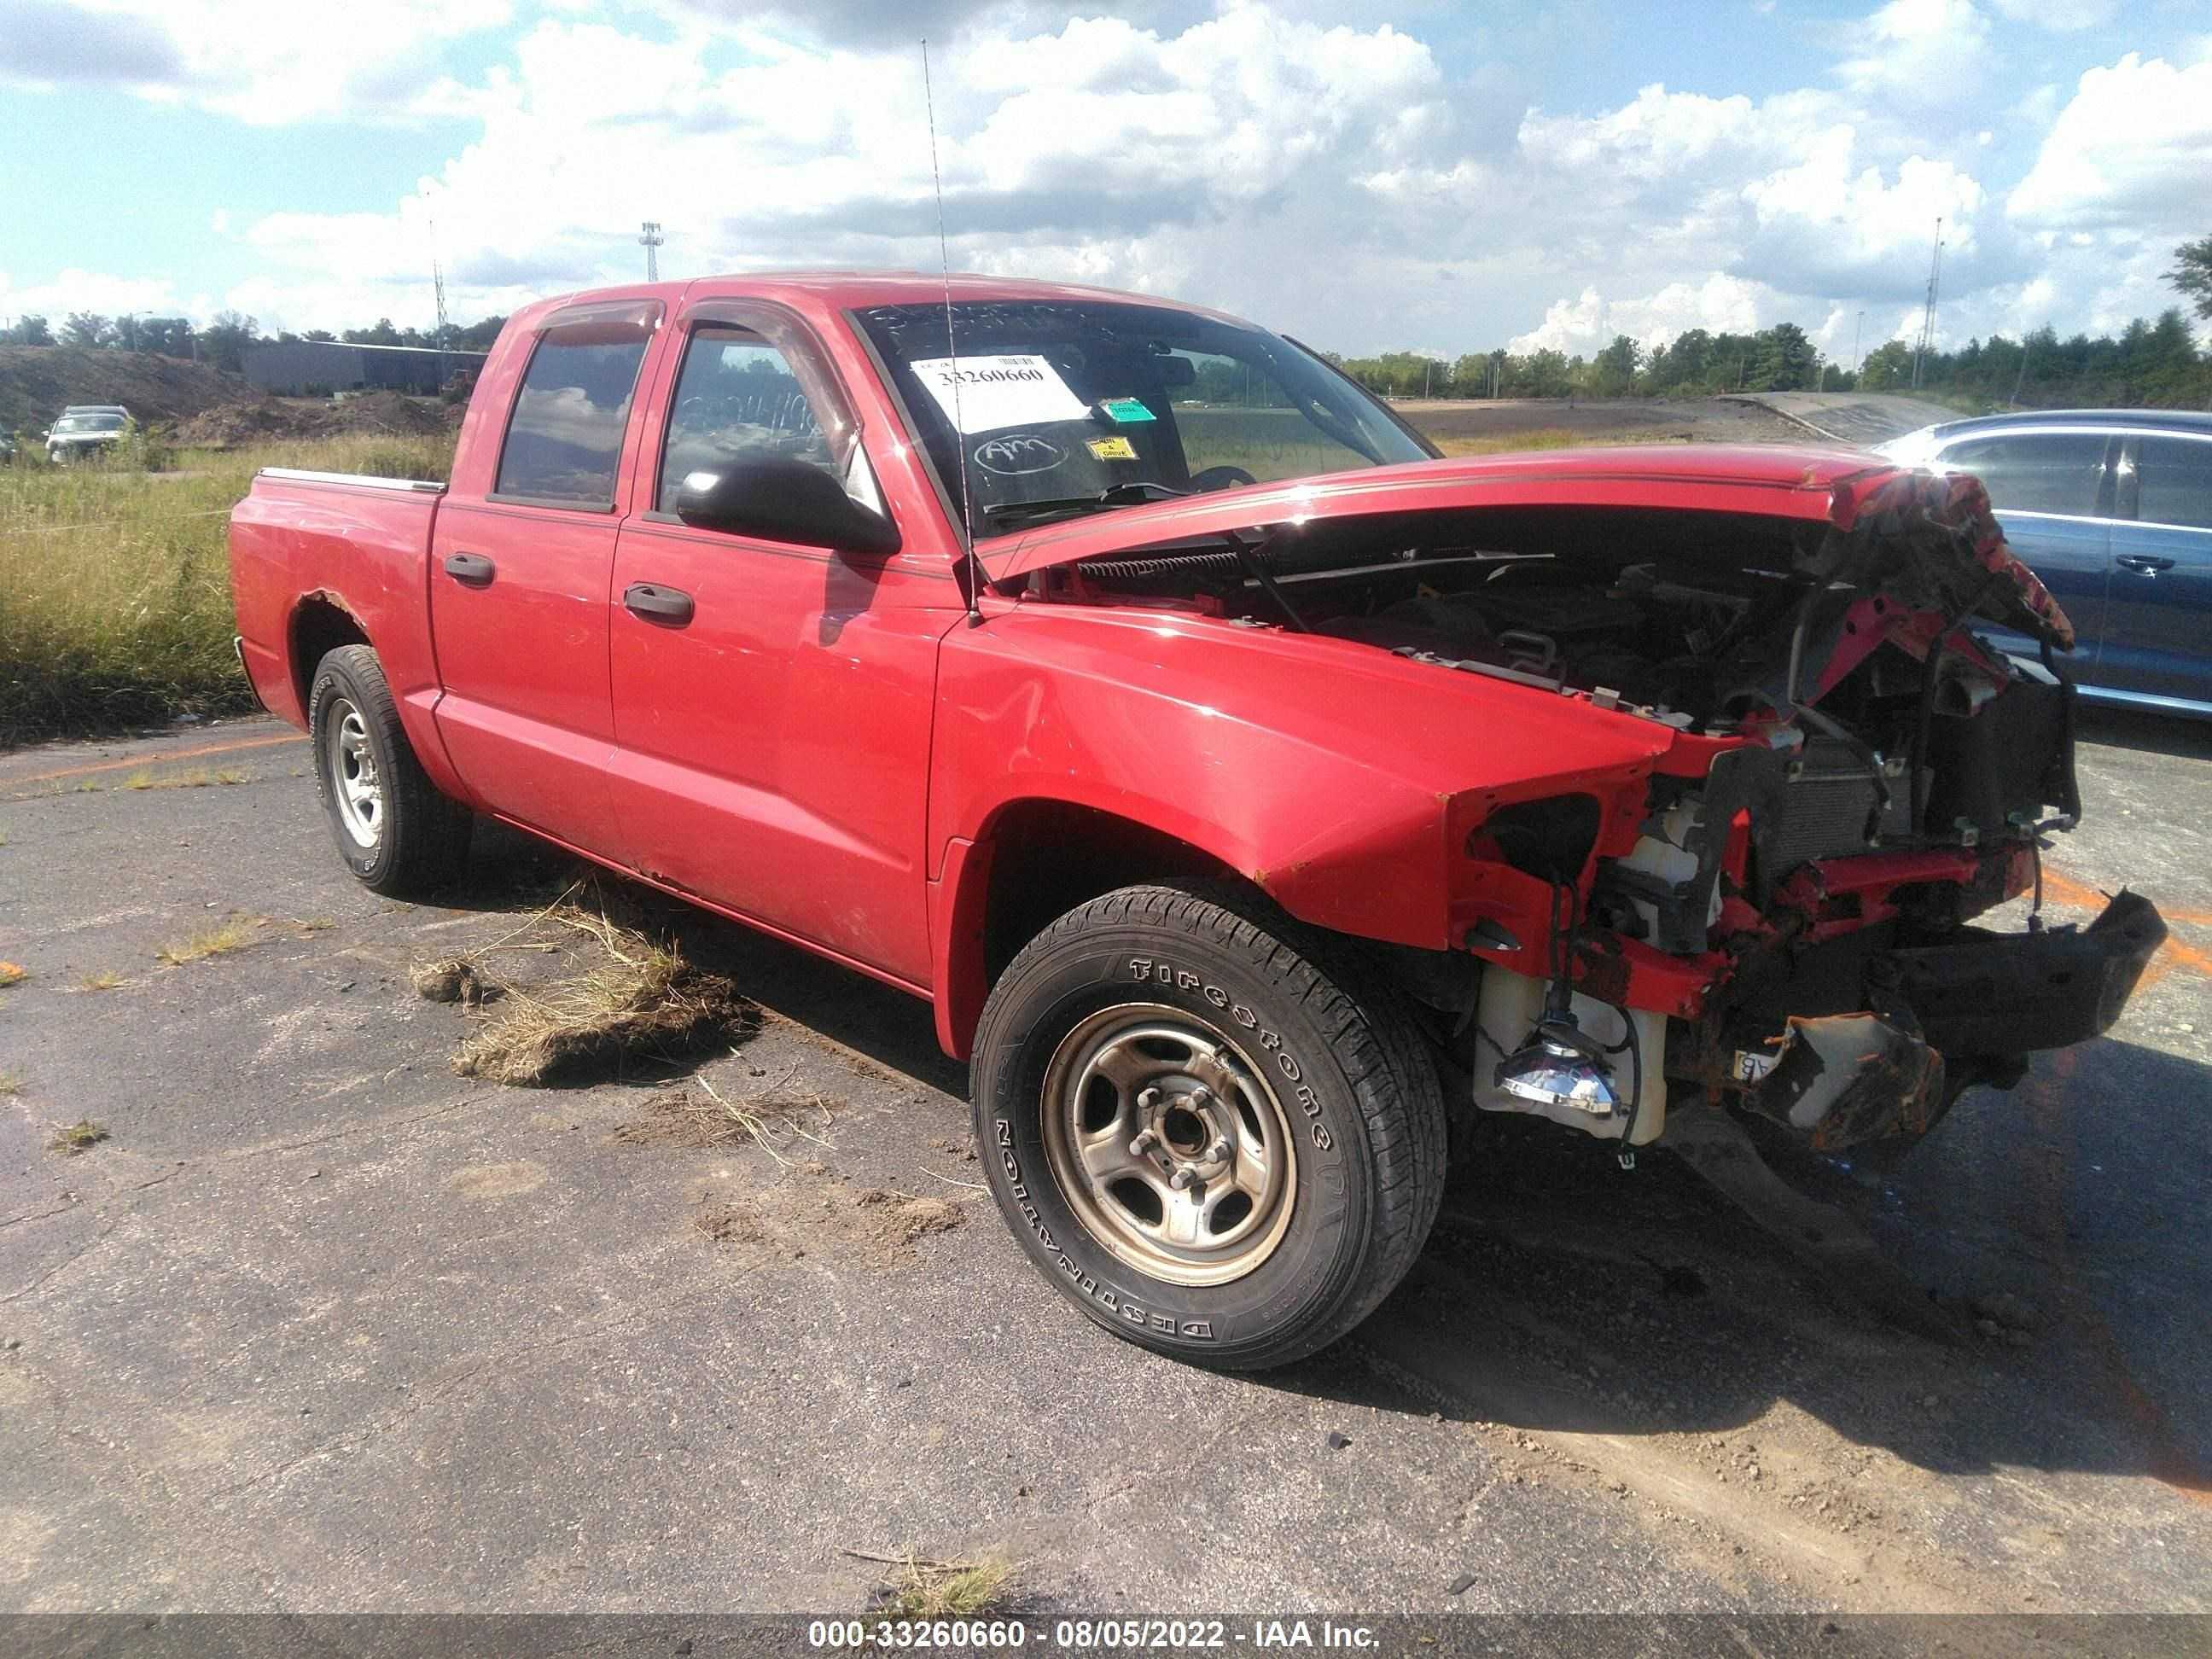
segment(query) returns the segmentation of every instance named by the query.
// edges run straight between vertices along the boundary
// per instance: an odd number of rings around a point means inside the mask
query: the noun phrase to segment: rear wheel
[[[342,858],[356,878],[373,890],[392,896],[414,896],[452,882],[465,866],[473,819],[466,809],[442,796],[430,782],[410,746],[380,664],[370,647],[354,644],[329,652],[319,664],[310,693],[309,711],[318,789]]]
[[[1435,1071],[1395,1000],[1370,980],[1344,943],[1306,930],[1255,895],[1224,887],[1136,886],[1102,896],[1063,916],[1019,954],[994,988],[976,1033],[974,1105],[994,1193],[1027,1253],[1085,1314],[1119,1334],[1175,1357],[1234,1370],[1283,1364],[1312,1352],[1352,1329],[1404,1276],[1434,1221],[1445,1169],[1444,1116]]]

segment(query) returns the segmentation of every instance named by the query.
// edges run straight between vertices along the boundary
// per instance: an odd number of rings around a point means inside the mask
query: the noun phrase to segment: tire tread
[[[1105,928],[1137,927],[1185,934],[1243,958],[1249,966],[1304,1006],[1351,1085],[1376,1168],[1367,1252],[1332,1308],[1277,1341],[1207,1358],[1227,1369],[1260,1369],[1288,1364],[1332,1344],[1362,1322],[1402,1279],[1424,1245],[1441,1205],[1447,1162],[1447,1123],[1437,1073],[1407,1012],[1360,942],[1302,924],[1257,893],[1231,883],[1195,880],[1125,887],[1088,901],[1056,920],[1018,953],[999,984],[1018,982],[1026,966],[1064,945]],[[1002,1012],[995,989],[977,1032],[979,1053]]]

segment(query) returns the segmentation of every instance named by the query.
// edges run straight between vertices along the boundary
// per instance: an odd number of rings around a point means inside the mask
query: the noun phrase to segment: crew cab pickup
[[[1235,319],[1148,297],[998,279],[836,273],[626,288],[540,303],[511,319],[479,377],[447,484],[264,470],[230,527],[241,660],[267,707],[313,732],[318,782],[341,855],[377,891],[421,892],[463,872],[474,814],[495,817],[930,1000],[944,1049],[971,1061],[976,1133],[995,1198],[1026,1251],[1085,1314],[1136,1342],[1222,1367],[1282,1364],[1349,1331],[1407,1270],[1437,1210],[1449,1138],[1483,1112],[1533,1113],[1617,1156],[1677,1149],[1756,1211],[1751,1134],[1826,1150],[1909,1145],[1972,1085],[2009,1086],[2029,1054],[2106,1030],[2164,933],[2154,908],[2125,892],[2091,926],[1992,933],[1973,918],[2037,887],[2040,844],[2076,820],[2066,616],[2006,546],[1979,485],[1832,448],[1647,447],[1449,459],[1312,351]],[[1976,633],[1993,626],[2036,644],[2008,656]]]

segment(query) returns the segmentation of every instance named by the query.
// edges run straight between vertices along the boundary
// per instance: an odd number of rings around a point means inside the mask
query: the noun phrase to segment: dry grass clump
[[[893,1620],[971,1619],[1006,1609],[1013,1582],[1013,1566],[1002,1557],[989,1556],[972,1560],[937,1561],[919,1559],[910,1553],[901,1560],[878,1594],[871,1611]]]
[[[246,949],[257,942],[258,932],[267,922],[264,917],[234,913],[221,921],[197,930],[181,939],[162,945],[155,952],[156,959],[173,967]]]
[[[108,969],[86,973],[77,981],[76,989],[84,992],[101,992],[117,988],[126,982],[125,975],[118,971]]]
[[[670,1146],[695,1150],[750,1143],[758,1146],[780,1164],[789,1164],[784,1150],[802,1140],[825,1149],[830,1145],[823,1136],[834,1122],[834,1104],[823,1095],[785,1096],[773,1091],[732,1100],[722,1095],[707,1078],[694,1078],[696,1091],[688,1086],[665,1091],[647,1101],[644,1117],[617,1127],[611,1139],[623,1145]]]
[[[49,1150],[68,1156],[76,1156],[109,1138],[109,1133],[105,1127],[86,1118],[73,1124],[57,1128],[46,1144]]]
[[[131,791],[177,788],[196,788],[219,786],[234,786],[251,781],[252,775],[246,770],[228,769],[211,770],[204,767],[165,774],[143,768],[133,770],[125,777],[120,787]]]
[[[538,917],[579,936],[589,961],[573,975],[535,985],[496,979],[470,957],[419,966],[416,989],[434,1000],[482,1002],[495,991],[499,1009],[466,1039],[451,1063],[457,1073],[515,1085],[544,1085],[561,1073],[618,1066],[627,1060],[675,1058],[750,1020],[753,1008],[726,977],[700,969],[639,931],[563,897]]]
[[[29,977],[27,970],[19,964],[9,961],[0,961],[0,988],[14,986]]]

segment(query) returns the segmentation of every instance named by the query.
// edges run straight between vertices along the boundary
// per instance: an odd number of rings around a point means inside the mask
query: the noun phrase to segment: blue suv
[[[1905,464],[1973,473],[1984,484],[2009,544],[2058,599],[2076,627],[2077,649],[2063,665],[2086,701],[2212,718],[2212,414],[2130,410],[2033,412],[1967,419],[1929,427],[1878,447],[1877,453]],[[2008,648],[2033,653],[2031,642],[1998,635]]]

